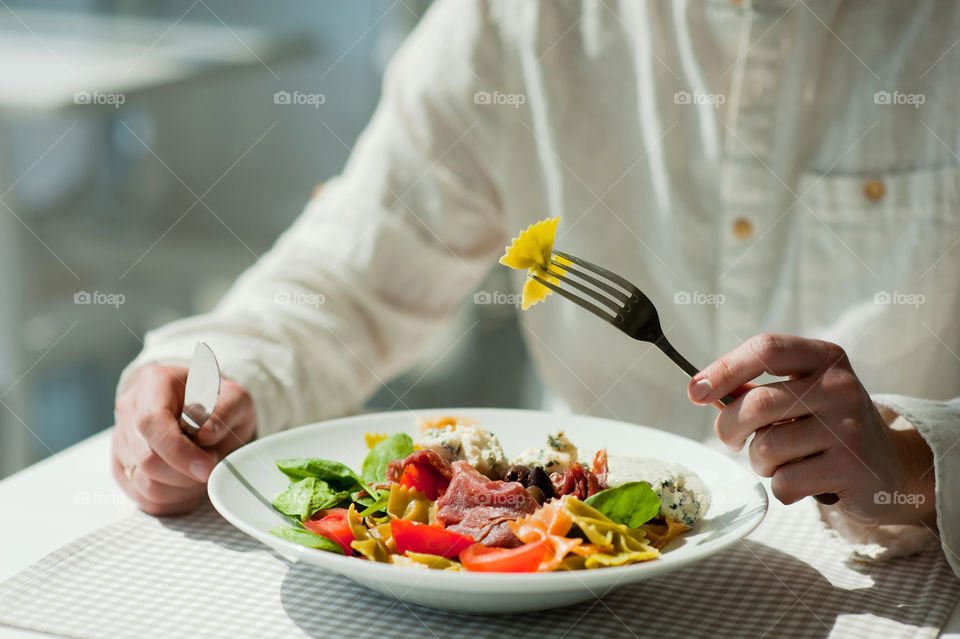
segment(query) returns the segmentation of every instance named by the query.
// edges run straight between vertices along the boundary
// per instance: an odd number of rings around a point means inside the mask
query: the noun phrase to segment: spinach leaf
[[[632,528],[639,527],[657,515],[660,509],[660,500],[647,482],[629,482],[617,487],[601,491],[586,499],[585,503],[599,511],[617,523],[626,525]]]
[[[345,465],[336,461],[314,458],[292,458],[277,460],[277,467],[285,474],[294,481],[310,477],[321,479],[338,491],[351,491],[362,489],[371,494],[377,494],[354,471]]]
[[[366,497],[355,500],[358,503],[367,507],[358,515],[362,518],[369,516],[381,511],[385,511],[389,501],[390,496],[390,492],[385,490],[380,493],[379,497],[375,500]]]
[[[271,534],[281,538],[307,547],[319,549],[340,554],[344,554],[342,547],[337,543],[321,535],[316,534],[307,530],[290,526],[280,526],[270,530]]]
[[[369,452],[362,466],[361,477],[368,483],[377,483],[386,481],[386,473],[389,462],[406,457],[415,451],[411,437],[405,433],[397,433],[376,444]]]
[[[291,483],[287,490],[276,497],[273,502],[273,507],[283,514],[305,520],[319,510],[332,507],[349,497],[349,491],[336,491],[326,482],[315,477],[308,477]]]

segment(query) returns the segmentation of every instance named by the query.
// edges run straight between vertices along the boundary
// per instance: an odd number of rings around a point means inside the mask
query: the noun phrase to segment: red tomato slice
[[[424,493],[428,499],[433,500],[437,499],[441,490],[445,489],[449,483],[439,476],[433,468],[423,464],[411,463],[406,465],[399,481],[400,485],[409,488],[419,491]]]
[[[491,548],[479,543],[474,544],[461,552],[459,558],[464,568],[469,571],[480,572],[536,572],[547,550],[544,540],[534,542],[525,544],[515,548]]]
[[[345,555],[350,556],[353,552],[350,543],[355,539],[347,520],[348,509],[336,508],[317,512],[314,517],[320,516],[320,519],[308,519],[303,522],[304,527],[312,532],[323,536],[340,545]]]
[[[391,523],[391,532],[398,551],[403,554],[408,550],[413,552],[437,555],[448,558],[455,557],[472,544],[474,539],[470,536],[464,535],[435,526],[401,519],[393,519]]]

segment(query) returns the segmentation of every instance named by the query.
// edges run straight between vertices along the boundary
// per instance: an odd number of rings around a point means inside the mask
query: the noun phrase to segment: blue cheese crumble
[[[570,464],[578,460],[578,449],[568,438],[562,429],[547,435],[546,446],[542,447],[531,447],[524,451],[514,458],[513,463],[530,467],[539,466],[549,473],[556,472],[562,472],[568,468]]]
[[[658,460],[617,455],[608,455],[608,486],[613,487],[632,481],[647,481],[661,500],[660,514],[666,518],[680,522],[692,528],[697,521],[703,517],[709,507],[710,499],[709,491],[697,475],[682,465]]]
[[[508,467],[507,461],[496,435],[475,425],[459,423],[454,426],[449,424],[443,428],[430,428],[424,431],[415,439],[415,443],[423,449],[432,449],[448,461],[465,460],[479,471],[490,478],[501,479]]]

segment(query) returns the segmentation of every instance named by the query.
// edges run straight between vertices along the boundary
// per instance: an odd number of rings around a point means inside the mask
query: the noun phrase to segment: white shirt
[[[329,182],[269,253],[243,275],[214,312],[174,323],[148,335],[145,350],[130,367],[150,361],[187,360],[198,337],[209,342],[223,362],[224,373],[248,387],[256,402],[260,434],[350,412],[378,383],[411,363],[419,346],[447,320],[501,255],[509,237],[536,220],[561,215],[556,247],[600,264],[630,279],[656,303],[667,337],[695,366],[704,366],[758,332],[778,332],[831,340],[844,348],[868,391],[944,401],[960,394],[960,219],[957,55],[958,15],[952,2],[715,2],[702,0],[643,2],[441,0],[429,12],[389,66],[381,104],[341,176]],[[651,345],[632,341],[572,304],[551,298],[520,316],[530,351],[547,386],[575,411],[651,424],[699,439],[711,436],[715,412],[687,401],[685,374]],[[915,424],[935,452],[938,512],[948,559],[960,568],[960,419],[960,404],[876,397]]]

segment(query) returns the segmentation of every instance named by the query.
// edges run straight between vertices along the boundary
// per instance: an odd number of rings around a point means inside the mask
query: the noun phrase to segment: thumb
[[[240,438],[241,441],[235,442],[235,447],[245,443],[249,426],[255,422],[255,415],[252,399],[245,388],[225,378],[222,384],[222,394],[212,415],[202,426],[195,438],[196,443],[204,448],[217,446],[226,440]]]

